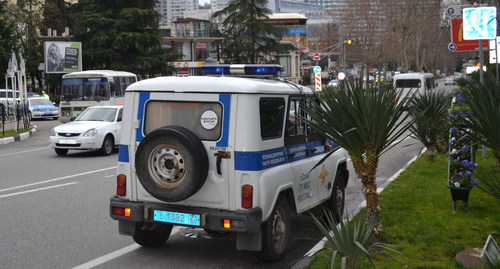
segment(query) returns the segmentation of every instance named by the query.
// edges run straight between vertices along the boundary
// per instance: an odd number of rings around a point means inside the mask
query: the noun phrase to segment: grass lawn
[[[1,122],[0,124],[0,138],[3,138],[10,137],[23,133],[28,132],[32,129],[30,128],[19,128],[17,132],[14,130],[5,130],[5,134],[4,134]]]
[[[376,268],[464,268],[461,264],[455,261],[455,255],[462,250],[483,247],[489,234],[494,233],[500,233],[500,201],[476,187],[471,190],[469,201],[469,212],[465,212],[465,205],[463,201],[458,201],[456,211],[452,212],[452,204],[450,191],[447,186],[447,175],[448,155],[435,156],[435,162],[429,162],[426,155],[419,158],[394,181],[387,186],[379,196],[379,204],[382,210],[383,224],[384,230],[380,238],[380,242],[399,246],[398,250],[408,255],[400,257],[408,264],[379,255],[375,256],[374,261]],[[484,169],[497,164],[496,160],[489,153],[487,160],[483,160],[479,149],[477,156],[478,169]],[[326,268],[324,258],[316,258],[311,261],[309,268]]]

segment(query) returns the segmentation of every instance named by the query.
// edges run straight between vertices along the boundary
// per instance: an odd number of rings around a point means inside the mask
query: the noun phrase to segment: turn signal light
[[[253,187],[250,185],[243,185],[242,188],[242,201],[241,206],[244,208],[252,208],[253,204]]]
[[[132,216],[131,215],[131,209],[129,208],[123,208],[117,207],[113,207],[113,213],[114,215],[118,215],[128,217]]]
[[[229,219],[224,219],[223,226],[225,229],[229,229],[231,228],[231,224]]]
[[[120,175],[117,175],[117,187],[116,191],[117,195],[121,196],[125,196],[126,194],[126,176],[122,174],[118,174]]]

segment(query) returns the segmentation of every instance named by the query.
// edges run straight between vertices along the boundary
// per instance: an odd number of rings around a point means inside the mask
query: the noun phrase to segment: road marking
[[[133,244],[128,246],[108,254],[88,262],[72,268],[75,269],[86,269],[94,267],[121,256],[128,253],[140,248],[142,247],[138,244]]]
[[[96,173],[117,168],[117,166],[113,166],[115,167],[110,167],[96,170],[82,173],[70,175],[58,178],[48,180],[19,186],[9,188],[5,189],[1,189],[0,192],[2,192],[33,186],[47,183],[57,181],[66,179],[80,176],[89,174]]]
[[[50,189],[54,188],[67,186],[70,185],[77,184],[77,182],[70,182],[68,183],[57,185],[46,187],[25,191],[13,193],[10,194],[0,195],[0,199],[3,198],[29,193],[38,191]]]
[[[75,267],[72,268],[74,269],[86,269],[94,267],[105,263],[119,257],[128,253],[136,250],[142,247],[138,244],[134,243],[136,244],[133,244],[118,250],[105,255],[95,259],[88,262]],[[178,226],[174,226],[172,230],[171,235],[178,233],[182,227]]]
[[[26,153],[35,151],[47,149],[52,148],[50,147],[43,147],[45,148],[32,149],[24,151],[15,152],[6,154],[0,155],[0,157],[2,157],[18,154],[22,153]]]

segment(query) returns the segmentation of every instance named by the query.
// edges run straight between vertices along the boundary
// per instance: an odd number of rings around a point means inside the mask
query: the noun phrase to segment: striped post
[[[321,73],[316,73],[315,75],[315,79],[316,91],[320,91],[322,90],[321,79]]]

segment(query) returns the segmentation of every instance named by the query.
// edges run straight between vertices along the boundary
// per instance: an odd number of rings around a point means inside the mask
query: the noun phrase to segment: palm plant
[[[436,153],[443,152],[445,151],[447,143],[447,134],[449,127],[447,118],[451,99],[450,95],[441,91],[437,91],[433,92],[428,92],[424,94],[419,94],[416,98],[412,100],[411,104],[414,108],[411,116],[415,121],[410,130],[413,136],[418,140],[426,147],[429,160],[432,161]]]
[[[339,263],[341,268],[362,268],[366,263],[367,259],[374,268],[371,258],[371,254],[376,250],[380,250],[389,256],[399,260],[394,254],[403,254],[394,249],[392,245],[377,242],[372,244],[371,240],[376,223],[374,219],[367,222],[361,217],[356,220],[346,221],[342,221],[337,224],[335,217],[331,211],[326,211],[326,221],[321,221],[312,215],[313,221],[320,230],[326,239],[325,248],[331,252],[331,256],[327,256],[329,263],[329,268],[335,268]]]
[[[406,111],[405,106],[415,95],[409,95],[404,97],[389,85],[385,85],[379,90],[375,87],[364,89],[361,83],[346,83],[339,89],[327,87],[319,97],[319,102],[303,108],[311,118],[303,118],[307,125],[326,138],[333,141],[348,151],[354,167],[355,172],[362,182],[362,190],[367,203],[367,220],[375,219],[375,231],[378,235],[382,230],[382,225],[378,222],[380,210],[378,203],[378,196],[376,182],[376,173],[380,156],[391,147],[402,137],[412,124],[413,120]]]

